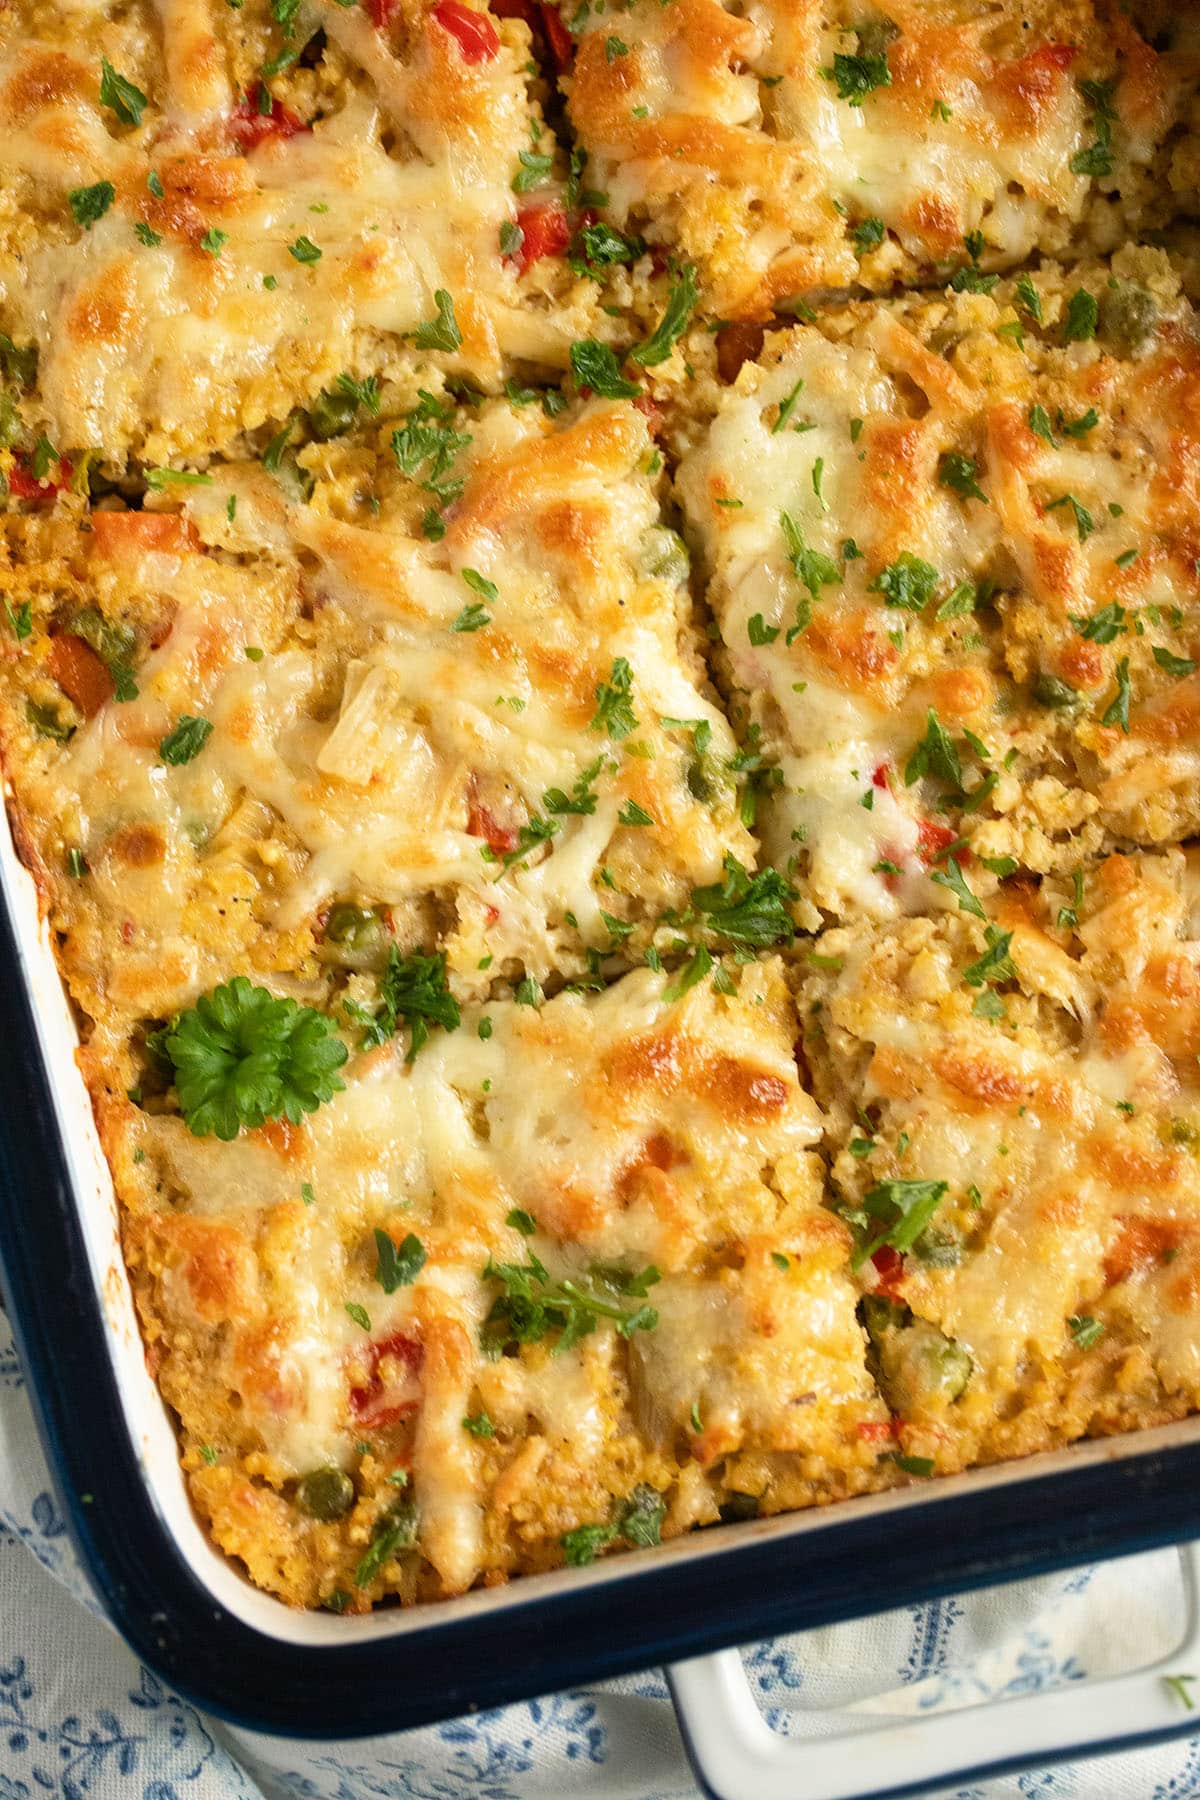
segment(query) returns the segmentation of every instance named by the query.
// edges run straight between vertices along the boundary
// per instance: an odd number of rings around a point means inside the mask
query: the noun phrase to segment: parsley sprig
[[[646,1304],[634,1307],[624,1303],[629,1299],[642,1299],[661,1276],[652,1264],[635,1276],[616,1269],[592,1267],[586,1280],[574,1277],[555,1279],[531,1250],[526,1263],[496,1262],[489,1256],[480,1280],[497,1282],[503,1290],[495,1299],[480,1331],[480,1344],[486,1356],[496,1360],[507,1348],[542,1342],[551,1333],[558,1334],[552,1353],[557,1356],[594,1330],[600,1319],[613,1320],[620,1335],[628,1339],[638,1330],[654,1330],[659,1322],[656,1309]]]
[[[881,1182],[863,1196],[861,1211],[848,1215],[856,1229],[857,1243],[851,1258],[851,1267],[857,1270],[880,1249],[886,1246],[905,1253],[912,1250],[929,1225],[949,1186],[946,1181],[897,1179]]]
[[[764,947],[792,938],[795,929],[787,906],[797,895],[777,869],[769,867],[752,876],[731,853],[726,853],[724,861],[724,881],[692,890],[691,906],[714,936],[734,943]]]
[[[568,1566],[585,1566],[591,1563],[599,1551],[621,1538],[634,1547],[649,1547],[660,1543],[662,1524],[666,1514],[666,1503],[654,1488],[641,1483],[617,1510],[608,1522],[583,1525],[562,1535],[560,1542]]]
[[[282,1117],[294,1125],[344,1087],[336,1072],[348,1055],[326,1015],[237,976],[205,995],[149,1041],[150,1049],[171,1061],[182,1116],[192,1134],[230,1141],[243,1129],[254,1129]]]
[[[343,1000],[343,1010],[348,1020],[362,1028],[362,1049],[378,1046],[394,1035],[402,1021],[410,1028],[410,1045],[405,1060],[411,1063],[428,1040],[430,1025],[436,1024],[447,1030],[455,1030],[461,1022],[460,1009],[446,982],[446,954],[404,956],[396,944],[390,945],[387,965],[379,982],[379,1002],[373,1010],[354,1000]]]

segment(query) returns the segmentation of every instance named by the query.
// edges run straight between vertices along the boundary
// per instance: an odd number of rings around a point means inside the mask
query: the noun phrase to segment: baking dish
[[[6,830],[0,834],[0,1022],[9,1051],[0,1134],[0,1273],[47,1454],[82,1561],[111,1617],[137,1653],[195,1703],[247,1728],[327,1738],[401,1729],[655,1663],[691,1659],[672,1676],[687,1740],[720,1794],[799,1792],[795,1768],[775,1764],[756,1736],[729,1660],[695,1658],[732,1644],[1192,1537],[1200,1526],[1200,1419],[815,1511],[721,1527],[619,1560],[527,1579],[442,1604],[351,1619],[294,1611],[245,1583],[205,1536],[186,1499],[171,1423],[146,1366],[118,1239],[115,1198],[74,1054],[75,1030],[30,879]],[[1131,1709],[1139,1740],[1187,1733],[1192,1723],[1151,1671]],[[1063,1755],[1113,1748],[1117,1729],[1109,1706],[1095,1708],[1095,1737],[1084,1743],[1077,1709]],[[936,1769],[919,1764],[921,1786],[975,1755],[960,1729]],[[1012,1732],[1002,1733],[987,1766],[1014,1765]],[[1030,1737],[1030,1755],[1046,1761],[1045,1730]],[[903,1744],[888,1765],[904,1790]]]

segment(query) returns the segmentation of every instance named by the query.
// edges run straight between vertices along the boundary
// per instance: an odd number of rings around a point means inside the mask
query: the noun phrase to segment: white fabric
[[[696,1793],[658,1672],[584,1691],[562,1694],[407,1734],[335,1745],[269,1738],[220,1726],[178,1698],[132,1655],[104,1620],[73,1556],[31,1418],[6,1324],[0,1321],[0,1800],[392,1800],[692,1800]],[[917,1713],[1117,1671],[1153,1659],[1178,1636],[1182,1615],[1177,1558],[1166,1551],[968,1597],[903,1608],[855,1623],[757,1645],[745,1653],[752,1681],[773,1722],[796,1735],[867,1725],[876,1711]],[[955,1800],[1185,1800],[1200,1798],[1200,1736],[1161,1749],[1021,1775],[957,1791]]]

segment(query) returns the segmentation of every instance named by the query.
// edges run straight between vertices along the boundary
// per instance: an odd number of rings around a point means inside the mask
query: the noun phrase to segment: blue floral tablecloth
[[[691,1800],[695,1793],[661,1678],[656,1671],[589,1691],[560,1694],[408,1734],[339,1744],[314,1744],[235,1731],[197,1713],[136,1659],[106,1623],[77,1566],[34,1431],[16,1356],[0,1318],[0,1800],[400,1800]],[[871,1620],[759,1644],[745,1653],[752,1680],[771,1721],[793,1735],[866,1727],[881,1713],[915,1714],[1118,1671],[1162,1653],[1178,1635],[1183,1611],[1176,1557],[1167,1551],[969,1597],[898,1609]],[[1200,1795],[1199,1736],[1156,1751],[1036,1772],[958,1791],[959,1800],[1192,1800]]]

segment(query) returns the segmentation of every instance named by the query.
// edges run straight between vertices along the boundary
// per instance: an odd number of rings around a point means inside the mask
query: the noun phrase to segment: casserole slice
[[[339,404],[338,377],[382,375],[418,355],[494,388],[522,363],[565,368],[569,341],[590,317],[587,282],[574,279],[561,256],[571,231],[563,198],[569,168],[542,116],[528,69],[529,29],[458,0],[379,0],[366,8],[307,4],[185,5],[82,10],[56,32],[38,7],[7,8],[0,37],[0,160],[6,221],[0,241],[0,328],[36,366],[32,427],[68,458],[102,451],[113,465],[133,453],[152,465],[205,456],[330,389],[324,408]]]
[[[598,977],[674,944],[693,892],[729,878],[748,885],[757,850],[740,816],[741,753],[706,683],[692,620],[685,552],[660,517],[647,421],[635,407],[599,403],[551,422],[538,405],[458,407],[425,391],[410,411],[376,425],[369,439],[312,446],[288,466],[229,465],[188,487],[187,513],[71,511],[8,521],[6,585],[15,622],[0,706],[0,728],[27,849],[58,927],[75,996],[92,1017],[118,1031],[164,1019],[230,970],[270,972],[325,986],[381,973],[390,952],[445,952],[457,991],[489,992],[496,978]],[[754,944],[791,930],[778,905],[772,930],[751,929]]]
[[[1173,160],[1196,76],[1186,20],[1175,18],[1148,43],[1127,10],[1085,0],[1065,10],[1055,7],[894,4],[866,7],[838,2],[729,8],[716,0],[684,0],[615,17],[603,6],[566,0],[561,12],[575,37],[575,58],[563,77],[570,120],[589,155],[588,179],[608,195],[614,222],[696,269],[707,312],[724,319],[765,318],[815,289],[929,284],[1011,266],[1034,253],[1077,256],[1143,233],[1193,204],[1190,170]]]
[[[125,1244],[151,1360],[164,1394],[179,1415],[191,1495],[218,1543],[261,1585],[295,1603],[358,1611],[382,1597],[431,1598],[562,1562],[583,1563],[610,1546],[639,1547],[710,1520],[824,1501],[878,1484],[888,1415],[869,1378],[847,1262],[849,1230],[822,1205],[818,1110],[800,1088],[793,1053],[795,1021],[780,963],[721,964],[720,987],[641,969],[598,993],[563,993],[539,1006],[504,999],[465,1010],[418,1041],[404,1033],[359,1051],[356,1031],[337,1093],[302,1119],[217,1140],[181,1085],[131,1102],[110,1064],[89,1053],[88,1071],[125,1211]]]
[[[776,337],[716,396],[711,427],[689,427],[676,487],[701,544],[736,717],[759,732],[764,758],[779,768],[758,816],[769,856],[792,872],[804,895],[803,923],[854,912],[882,920],[931,903],[928,871],[958,843],[972,846],[984,892],[1010,862],[1037,872],[1072,869],[1080,858],[1123,843],[1162,844],[1196,832],[1200,809],[1195,720],[1200,699],[1196,498],[1192,479],[1199,375],[1194,316],[1164,252],[1126,248],[1108,263],[1043,269],[989,289],[840,308]]]
[[[855,1227],[858,1276],[878,1380],[895,1413],[898,1444],[931,1473],[1027,1453],[1079,1437],[1130,1430],[1184,1416],[1200,1400],[1200,1273],[1198,877],[1195,853],[1175,849],[1081,862],[1073,880],[1007,881],[979,918],[969,896],[974,864],[965,864],[968,897],[939,916],[831,930],[818,941],[797,992],[814,1090],[831,1110],[832,1204]]]

